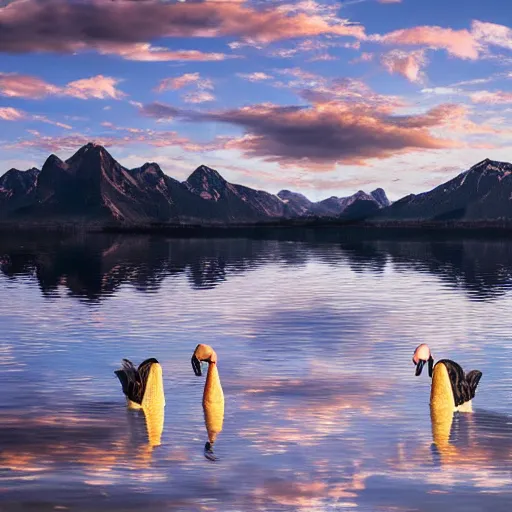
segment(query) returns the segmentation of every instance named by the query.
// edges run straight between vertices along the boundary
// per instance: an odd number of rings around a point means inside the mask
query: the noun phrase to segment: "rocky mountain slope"
[[[255,190],[245,186],[232,184],[226,181],[217,171],[201,164],[188,178],[184,184],[188,190],[206,201],[212,202],[223,208],[228,219],[235,221],[239,219],[290,217],[300,215],[299,211],[282,200],[277,196],[261,190]]]
[[[214,169],[201,165],[183,182],[176,180],[164,173],[157,163],[152,162],[135,169],[126,168],[116,161],[104,147],[90,143],[77,150],[75,154],[65,161],[52,154],[46,160],[41,170],[35,169],[24,171],[12,169],[0,177],[0,220],[29,220],[117,222],[132,223],[163,222],[250,222],[307,216],[338,216],[354,204],[359,204],[359,209],[375,211],[389,203],[383,189],[378,189],[370,194],[360,191],[352,196],[344,198],[333,197],[314,203],[302,195],[289,191],[281,191],[277,195],[228,182]]]
[[[310,202],[304,195],[284,190],[280,191],[277,195],[284,200],[296,211],[303,215],[307,215],[337,217],[341,215],[347,215],[352,210],[363,209],[379,209],[390,204],[390,203],[383,189],[377,189],[369,194],[361,190],[350,196],[342,197],[332,196],[318,202]],[[358,206],[348,209],[356,202]]]
[[[447,182],[427,192],[415,195],[411,194],[395,202],[390,206],[375,213],[374,218],[380,220],[461,220],[469,221],[486,220],[512,219],[512,164],[485,159]]]
[[[0,177],[0,214],[6,214],[28,205],[34,201],[36,184],[37,178],[40,172],[38,168],[33,168],[26,171],[22,171],[13,168]]]

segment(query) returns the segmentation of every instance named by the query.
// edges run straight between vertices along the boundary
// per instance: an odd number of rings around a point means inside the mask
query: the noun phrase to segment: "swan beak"
[[[415,376],[420,376],[425,362],[424,360],[419,360],[417,364],[416,365],[416,369]]]
[[[194,354],[191,359],[191,361],[192,367],[196,376],[201,376],[202,374],[201,368],[201,364],[198,358]]]
[[[434,359],[431,355],[428,361],[428,367],[429,377],[432,378],[433,374]]]

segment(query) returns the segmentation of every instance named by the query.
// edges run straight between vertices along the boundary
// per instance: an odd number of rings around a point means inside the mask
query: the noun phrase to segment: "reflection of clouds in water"
[[[268,501],[281,505],[290,506],[297,510],[318,510],[324,500],[325,493],[327,485],[323,482],[311,482],[307,481],[301,482],[282,479],[266,480],[260,488],[256,489],[253,493],[254,502],[256,506],[268,506]]]
[[[475,491],[469,483],[454,486],[441,482],[437,484],[426,483],[421,477],[416,479],[409,478],[405,475],[398,477],[381,474],[369,476],[366,480],[366,488],[358,496],[358,506],[363,510],[412,510],[420,512],[432,512],[448,510],[460,512],[470,510],[481,512],[493,511],[506,512],[510,510],[510,502],[512,495],[510,491],[504,491],[498,493]]]
[[[357,507],[364,512],[399,510],[499,510],[511,488],[505,479],[512,457],[507,423],[479,413],[482,405],[498,411],[510,409],[507,375],[512,348],[506,339],[511,327],[509,295],[479,303],[460,292],[481,279],[475,258],[457,260],[453,254],[437,268],[429,269],[432,246],[371,245],[367,248],[255,241],[160,241],[151,246],[142,240],[104,247],[99,280],[79,274],[68,258],[65,263],[74,274],[73,283],[49,257],[43,276],[59,276],[76,296],[88,290],[107,301],[82,303],[66,296],[61,284],[59,300],[43,299],[32,281],[9,280],[9,301],[0,301],[0,319],[13,367],[22,371],[0,374],[0,383],[7,392],[0,397],[0,463],[15,470],[0,486],[23,500],[47,499],[52,490],[72,510],[81,502],[94,509],[102,492],[106,509],[143,508],[169,510],[331,511]],[[412,352],[419,342],[429,343],[436,358],[451,357],[467,369],[478,368],[485,372],[474,403],[474,424],[459,421],[454,427],[453,449],[433,453],[428,406],[430,380],[413,376]],[[138,361],[153,355],[162,363],[167,403],[163,444],[149,453],[144,418],[127,412],[113,372],[122,356]],[[220,460],[212,464],[203,457],[205,430],[201,404],[204,381],[193,376],[189,353],[200,342],[213,345],[219,357],[219,371],[226,398],[226,415],[216,448]],[[68,479],[69,492],[53,486],[60,476]],[[447,274],[462,278],[458,285],[445,286]],[[13,408],[27,406],[25,416]]]
[[[386,471],[374,472],[373,476],[390,481],[389,486],[394,486],[402,498],[407,486],[416,486],[418,481],[424,482],[427,489],[419,490],[428,494],[443,493],[448,494],[443,506],[464,510],[464,501],[468,500],[471,491],[489,496],[479,504],[481,498],[475,493],[474,510],[500,510],[502,495],[512,496],[510,489],[510,473],[512,469],[512,419],[510,415],[491,413],[480,410],[470,414],[455,414],[452,423],[448,422],[449,434],[433,428],[433,445],[411,443],[399,446],[396,457],[387,460]],[[428,510],[437,502],[433,499],[426,498],[424,510]],[[427,462],[427,467],[418,464],[419,460]],[[394,499],[396,504],[402,501]]]
[[[190,452],[167,445],[164,453],[155,451],[154,458],[145,457],[138,440],[143,441],[143,423],[138,433],[133,431],[123,414],[115,414],[121,406],[105,405],[87,418],[86,407],[72,415],[50,415],[26,422],[19,414],[3,419],[0,439],[9,444],[13,460],[7,459],[2,449],[2,466],[25,472],[47,470],[40,460],[84,466],[83,485],[101,488],[124,485],[132,480],[135,488],[130,493],[162,492],[162,486],[169,486],[170,481],[181,482],[179,492],[174,485],[168,491],[175,500],[181,492],[195,495],[184,499],[189,506],[209,497],[212,509],[219,510],[218,505],[222,503],[222,510],[238,510],[240,505],[254,504],[256,510],[326,510],[331,506],[348,507],[357,506],[362,510],[375,510],[364,506],[364,489],[379,493],[381,478],[400,493],[393,497],[396,506],[408,506],[408,486],[416,487],[418,481],[423,482],[420,491],[473,486],[497,488],[499,476],[494,470],[484,474],[465,462],[463,468],[432,469],[425,458],[429,442],[417,453],[408,446],[406,450],[407,459],[416,461],[409,467],[397,467],[374,451],[375,443],[361,437],[357,430],[351,430],[352,414],[344,415],[344,406],[360,415],[371,414],[366,408],[379,403],[379,392],[354,379],[349,386],[354,401],[337,404],[335,387],[343,385],[337,380],[322,380],[309,377],[301,381],[277,382],[264,382],[256,389],[246,389],[254,410],[258,411],[258,404],[253,401],[253,395],[265,403],[274,401],[273,409],[269,412],[275,419],[252,424],[253,432],[261,439],[278,435],[271,431],[276,419],[295,423],[295,431],[302,433],[305,441],[299,438],[296,447],[290,446],[290,440],[283,438],[283,453],[274,453],[275,463],[270,468],[251,456],[251,449],[244,443],[244,456],[240,459],[230,456],[223,473],[218,473],[210,488],[195,489],[190,480],[192,474],[204,479],[201,468],[193,469]],[[341,430],[324,430],[324,421],[330,414],[329,407],[316,409],[314,403],[323,395],[334,411],[343,411],[339,418],[334,415],[329,419],[344,423]],[[246,461],[252,461],[251,478],[245,479],[243,489],[224,494],[233,475],[244,475]],[[304,404],[304,415],[293,406],[280,408],[279,401],[290,403],[290,399]],[[18,439],[5,435],[7,425],[18,430]],[[54,438],[57,444],[39,442]],[[173,461],[171,475],[167,463]],[[308,439],[309,432],[319,435]],[[130,433],[124,441],[123,432]],[[246,440],[244,431],[238,434]],[[482,422],[489,426],[489,418]],[[270,439],[269,446],[277,439]],[[287,451],[292,460],[285,457]],[[307,460],[307,466],[300,465]]]
[[[23,471],[25,466],[24,461],[49,466],[63,464],[75,464],[94,467],[96,471],[109,471],[119,462],[131,464],[135,467],[149,465],[152,450],[149,445],[144,416],[137,411],[124,411],[122,406],[106,405],[102,407],[92,407],[88,410],[69,412],[65,411],[45,412],[38,416],[20,410],[1,415],[0,438],[0,458],[3,466],[15,470]]]
[[[299,378],[271,378],[259,379],[253,387],[249,385],[243,392],[243,399],[240,404],[240,414],[245,415],[241,419],[243,426],[236,434],[249,443],[248,447],[264,455],[281,454],[293,456],[304,451],[327,455],[330,460],[328,466],[332,466],[336,459],[332,460],[333,446],[348,459],[346,464],[350,465],[354,457],[371,457],[365,453],[366,447],[359,428],[361,422],[386,423],[395,417],[395,412],[380,407],[379,403],[390,389],[393,383],[392,379],[380,379],[376,381],[368,381],[362,376],[342,374],[323,375],[319,371]]]
[[[18,372],[22,371],[25,364],[17,359],[14,353],[15,351],[12,345],[5,342],[1,342],[0,345],[0,372],[5,373]]]

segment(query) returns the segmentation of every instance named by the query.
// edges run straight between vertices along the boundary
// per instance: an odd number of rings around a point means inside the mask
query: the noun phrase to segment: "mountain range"
[[[185,181],[179,181],[164,173],[157,163],[151,162],[130,170],[116,161],[104,147],[90,142],[65,161],[52,154],[46,160],[41,169],[32,168],[25,171],[11,169],[0,177],[0,220],[6,222],[85,222],[127,224],[168,223],[193,223],[208,224],[249,223],[285,219],[312,218],[364,219],[368,221],[456,221],[503,220],[512,219],[512,164],[485,159],[447,182],[427,192],[409,195],[391,204],[382,187],[367,193],[361,190],[348,197],[330,197],[315,203],[302,194],[288,190],[282,190],[275,194],[228,182],[215,170],[205,165],[198,166]]]
[[[409,220],[454,221],[506,220],[512,219],[512,164],[485,159],[448,181],[436,187],[430,191],[415,195],[411,194],[397,201],[381,211],[377,212],[374,218],[381,220]]]
[[[68,159],[64,161],[53,154],[49,156],[40,170],[33,168],[26,171],[11,169],[0,177],[0,220],[95,221],[116,222],[132,224],[154,222],[163,223],[212,222],[216,223],[251,222],[312,216],[329,217],[374,212],[391,204],[383,189],[377,189],[369,194],[360,191],[349,197],[331,197],[319,202],[312,202],[303,195],[286,190],[273,194],[241,185],[229,183],[215,170],[201,164],[183,183],[164,173],[156,162],[146,163],[139,168],[129,169],[117,162],[104,147],[89,142]]]

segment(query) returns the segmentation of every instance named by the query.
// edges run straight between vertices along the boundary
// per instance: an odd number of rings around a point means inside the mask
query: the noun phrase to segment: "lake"
[[[509,511],[512,498],[512,241],[467,239],[361,239],[332,234],[278,239],[176,239],[142,236],[14,236],[0,235],[0,511],[13,510],[322,511]],[[417,378],[411,356],[419,343],[428,343],[436,359],[450,358],[467,370],[483,371],[471,414],[456,414],[444,437],[432,428],[429,409],[430,380],[426,371]],[[166,401],[164,423],[159,442],[151,444],[143,412],[128,410],[115,371],[124,357],[138,363],[155,356],[163,366]],[[224,426],[214,445],[215,461],[205,456],[206,429],[201,402],[205,378],[195,376],[189,360],[198,342],[215,348],[225,399]]]

